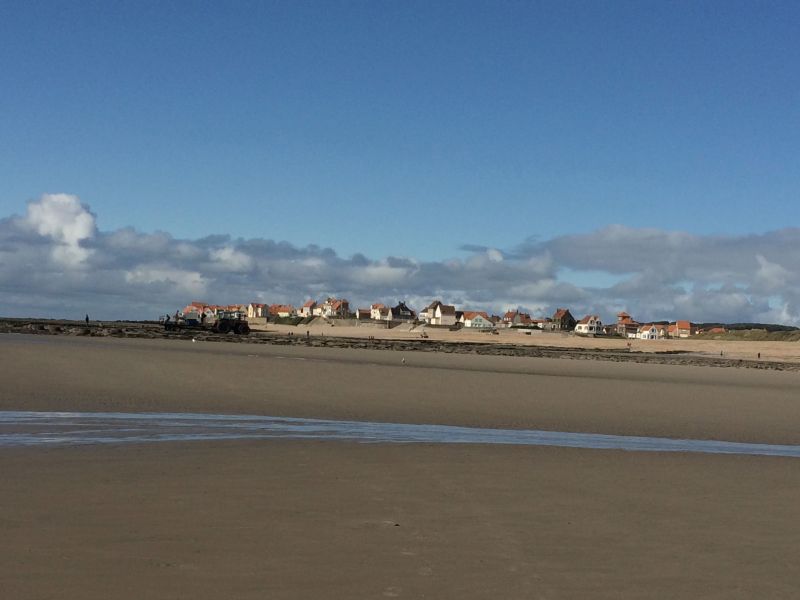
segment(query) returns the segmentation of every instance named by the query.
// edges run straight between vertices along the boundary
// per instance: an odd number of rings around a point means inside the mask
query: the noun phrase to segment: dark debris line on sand
[[[750,368],[766,370],[800,371],[800,364],[785,362],[768,362],[700,356],[679,351],[645,353],[597,349],[571,348],[471,342],[434,341],[429,339],[411,340],[386,340],[323,336],[291,336],[268,332],[255,332],[248,336],[215,333],[210,331],[194,330],[166,332],[160,324],[144,322],[119,322],[94,324],[87,326],[82,322],[70,321],[51,321],[23,319],[0,319],[0,333],[6,333],[152,339],[177,339],[219,342],[227,342],[318,347],[387,350],[410,352],[430,352],[542,358],[564,358],[576,360],[602,360],[606,361],[699,366]]]

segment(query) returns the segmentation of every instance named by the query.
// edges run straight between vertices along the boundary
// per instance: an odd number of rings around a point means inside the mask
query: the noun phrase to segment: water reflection
[[[545,431],[475,428],[452,426],[343,421],[262,416],[179,413],[101,413],[0,411],[0,447],[138,443],[166,441],[251,439],[302,439],[351,441],[369,443],[457,443],[544,446],[662,452],[690,452],[800,457],[800,446],[594,434]]]

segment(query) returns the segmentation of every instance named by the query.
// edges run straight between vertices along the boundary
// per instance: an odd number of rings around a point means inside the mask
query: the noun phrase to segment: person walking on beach
[[[86,314],[85,318],[85,322],[87,326],[89,323],[89,318],[88,314]]]

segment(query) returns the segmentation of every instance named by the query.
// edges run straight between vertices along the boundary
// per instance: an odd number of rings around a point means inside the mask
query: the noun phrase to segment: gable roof
[[[400,314],[405,313],[413,316],[415,314],[413,310],[409,307],[403,301],[399,301],[398,303],[392,310],[396,313]]]
[[[569,312],[569,309],[562,308],[558,308],[555,313],[553,317],[554,320],[559,320],[565,318],[568,314],[572,315]]]
[[[487,312],[481,311],[466,311],[463,313],[466,320],[471,320],[479,316],[483,318],[488,321],[490,321],[490,318]]]
[[[290,305],[273,304],[269,306],[269,313],[274,315],[278,314],[282,312],[288,312],[290,313],[294,311],[294,307]]]
[[[431,303],[431,304],[427,306],[425,310],[432,312],[438,307],[436,306],[442,305],[442,301],[436,300]]]

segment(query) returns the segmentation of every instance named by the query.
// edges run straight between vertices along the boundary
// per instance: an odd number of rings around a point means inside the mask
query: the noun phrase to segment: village
[[[307,324],[316,319],[334,322],[338,320],[354,320],[356,324],[368,324],[390,328],[403,324],[425,327],[453,329],[462,328],[491,333],[503,329],[538,330],[548,332],[568,332],[587,337],[612,336],[630,339],[655,340],[674,338],[688,338],[701,333],[726,333],[722,326],[704,330],[688,320],[641,323],[624,311],[617,314],[615,323],[603,323],[599,315],[591,314],[577,320],[567,308],[559,308],[549,317],[535,318],[519,309],[507,311],[503,316],[491,315],[487,311],[459,310],[436,299],[418,313],[401,300],[394,307],[375,302],[368,308],[351,309],[348,299],[330,297],[323,301],[308,300],[298,308],[291,305],[258,303],[218,305],[195,301],[176,312],[175,317],[190,323],[212,323],[223,313],[256,324],[278,323],[288,325]]]

